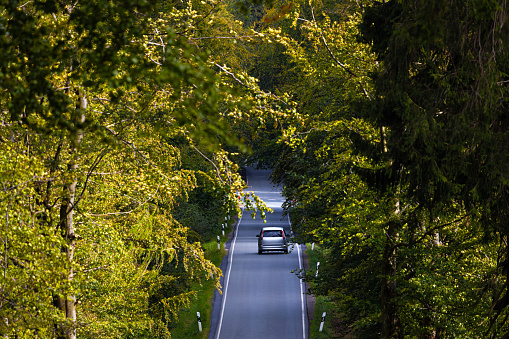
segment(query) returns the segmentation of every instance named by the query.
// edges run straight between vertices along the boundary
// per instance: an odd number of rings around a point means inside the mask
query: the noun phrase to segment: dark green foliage
[[[322,245],[326,250],[319,250],[321,258],[318,277],[314,277],[314,271],[308,272],[306,279],[314,282],[313,293],[317,295],[328,295],[336,312],[336,319],[341,325],[337,326],[342,335],[350,334],[362,338],[379,338],[381,327],[379,318],[380,314],[379,304],[380,286],[379,266],[380,268],[379,255],[375,248],[368,246],[359,239],[352,249],[346,249],[341,242],[335,242],[331,244]]]
[[[176,220],[180,223],[196,232],[199,236],[199,241],[203,240],[206,241],[218,235],[221,231],[221,220],[224,219],[224,212],[220,201],[213,195],[208,192],[203,188],[204,182],[201,182],[200,186],[191,192],[187,201],[180,202],[175,215]]]
[[[359,41],[370,44],[373,52],[377,54],[378,60],[382,61],[387,51],[394,28],[394,23],[402,13],[402,7],[400,3],[396,1],[375,2],[370,6],[366,7],[363,13],[363,18],[362,22],[359,26],[360,32]]]
[[[442,208],[456,197],[473,207],[479,197],[484,204],[493,197],[504,199],[502,195],[493,193],[500,190],[499,183],[503,182],[509,159],[505,156],[507,128],[505,114],[507,104],[503,98],[507,89],[500,85],[506,78],[505,71],[508,66],[507,56],[503,49],[502,28],[497,26],[497,16],[503,15],[498,6],[488,6],[474,2],[454,2],[446,5],[439,1],[429,1],[417,11],[409,3],[397,20],[398,26],[389,34],[383,29],[369,26],[371,15],[386,18],[386,23],[379,23],[384,27],[394,23],[394,17],[386,16],[387,8],[401,6],[393,1],[371,7],[364,19],[365,25],[363,32],[366,40],[372,42],[375,50],[385,62],[386,70],[376,77],[379,98],[374,115],[380,125],[388,127],[388,159],[391,159],[394,178],[400,173],[404,181],[409,183],[408,195],[421,205],[431,210]],[[384,32],[383,36],[374,37],[374,32]],[[490,56],[495,53],[497,62]]]
[[[378,125],[386,128],[386,161],[395,191],[404,188],[399,201],[414,207],[421,222],[466,213],[474,221],[479,223],[485,233],[497,233],[504,239],[507,235],[507,196],[506,175],[509,163],[506,155],[508,128],[506,121],[506,86],[501,86],[507,78],[506,71],[509,65],[505,48],[507,37],[500,23],[507,19],[501,4],[495,2],[459,1],[448,2],[438,1],[411,1],[403,2],[389,1],[383,4],[376,4],[366,11],[362,25],[363,41],[370,42],[379,59],[384,61],[384,69],[376,75],[377,102],[370,116]],[[411,317],[420,318],[421,326],[425,323],[443,336],[451,335],[453,329],[441,323],[440,316],[432,312],[426,316],[417,312]],[[405,316],[406,305],[398,294],[387,298],[401,301],[388,317]],[[497,312],[492,319],[496,319],[507,305],[496,297],[493,303]],[[455,312],[458,317],[472,307],[459,303],[448,307],[458,308]],[[408,317],[402,321],[408,328],[398,330],[398,336],[412,331]],[[486,332],[503,333],[508,329],[489,326]],[[405,228],[403,223],[393,235],[395,243]],[[445,277],[447,273],[434,266],[435,275]],[[436,232],[443,236],[446,229],[439,227]],[[468,288],[474,288],[478,281],[462,290],[468,294]],[[449,243],[449,249],[454,252],[454,243]],[[459,258],[451,262],[461,265]],[[410,263],[419,264],[415,257]],[[426,303],[425,296],[418,301]],[[458,327],[456,336],[463,331]],[[404,269],[398,265],[397,271]]]
[[[270,121],[273,119],[269,119],[264,126],[261,126],[255,129],[249,139],[246,140],[252,148],[252,151],[247,160],[246,164],[260,169],[273,169],[279,158],[284,156],[283,147],[278,141],[281,136],[281,130],[276,121]]]

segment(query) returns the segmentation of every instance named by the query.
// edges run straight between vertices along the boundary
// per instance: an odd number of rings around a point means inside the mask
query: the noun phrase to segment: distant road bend
[[[224,271],[223,286],[223,295],[215,302],[209,339],[295,339],[299,338],[308,339],[304,283],[292,271],[302,267],[302,252],[300,245],[296,244],[290,248],[290,255],[280,252],[257,254],[257,235],[262,226],[274,226],[283,227],[290,234],[290,223],[288,217],[283,218],[281,206],[284,200],[278,187],[274,187],[267,179],[271,171],[247,169],[248,191],[252,191],[270,206],[275,212],[266,216],[267,223],[263,224],[259,216],[254,220],[248,215],[240,220],[237,230],[231,243],[228,265]]]

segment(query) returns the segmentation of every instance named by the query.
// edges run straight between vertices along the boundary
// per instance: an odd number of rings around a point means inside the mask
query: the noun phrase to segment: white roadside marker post
[[[318,274],[320,263],[320,262],[317,262],[316,273],[315,274],[315,278],[319,277],[318,276]]]
[[[202,332],[202,326],[200,312],[197,312],[198,325],[199,331],[200,332]]]
[[[224,237],[225,233],[225,226],[226,225],[222,224],[222,234]]]
[[[218,250],[220,250],[220,237],[218,234],[217,238],[217,242]]]
[[[326,313],[327,312],[323,312],[320,325],[319,332],[322,332],[324,324]]]
[[[312,245],[311,250],[314,250],[315,243],[313,241]]]

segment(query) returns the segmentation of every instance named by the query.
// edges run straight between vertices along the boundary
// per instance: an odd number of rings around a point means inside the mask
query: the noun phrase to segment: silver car
[[[263,227],[260,231],[260,233],[256,235],[258,238],[258,254],[260,254],[264,251],[283,251],[284,253],[288,253],[288,248],[287,235],[282,227]]]

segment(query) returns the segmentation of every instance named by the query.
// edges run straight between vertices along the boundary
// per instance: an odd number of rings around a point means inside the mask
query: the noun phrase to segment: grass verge
[[[210,324],[212,309],[212,304],[215,288],[215,283],[211,280],[206,280],[201,287],[198,283],[190,289],[197,292],[197,296],[186,309],[180,312],[178,321],[173,325],[175,326],[171,331],[172,338],[179,339],[203,339],[208,338],[210,328]],[[217,244],[217,240],[212,240],[202,244],[205,251],[205,257],[212,262],[215,266],[219,267],[223,258],[226,254],[224,247],[224,243],[228,240],[228,236],[221,236],[221,248],[218,252]],[[199,332],[197,317],[197,312],[200,312],[202,327],[202,332]],[[231,231],[231,227],[227,228],[224,233],[227,234]]]
[[[331,323],[332,310],[328,301],[328,297],[324,296],[315,296],[316,300],[313,318],[310,323],[310,339],[324,339],[333,337],[334,332]],[[311,244],[307,244],[307,248],[306,252],[308,256],[310,271],[311,275],[315,273],[317,261],[323,261],[322,249],[316,243],[313,250]],[[324,323],[321,333],[319,330],[322,317],[324,311],[326,315]],[[312,291],[315,287],[313,281],[309,284]]]
[[[323,339],[330,338],[334,337],[333,332],[331,325],[331,311],[329,307],[330,305],[327,297],[323,296],[317,296],[316,301],[314,314],[314,318],[310,326],[310,339]],[[319,330],[322,316],[325,311],[326,315],[323,328],[321,332]]]

